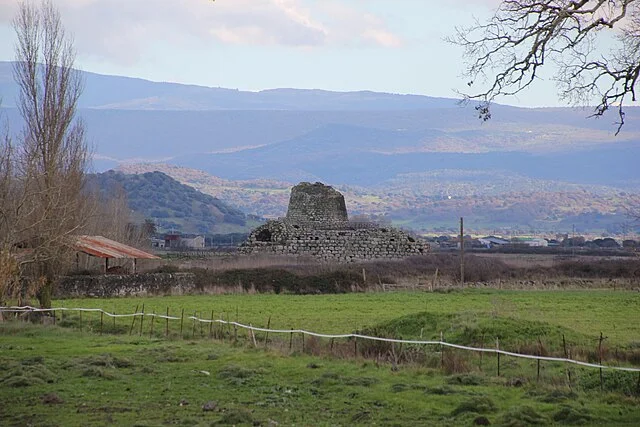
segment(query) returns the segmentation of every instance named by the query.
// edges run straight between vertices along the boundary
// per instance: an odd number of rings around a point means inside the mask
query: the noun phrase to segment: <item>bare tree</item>
[[[464,73],[471,88],[484,83],[483,88],[471,93],[463,93],[466,100],[475,99],[481,101],[476,108],[482,120],[490,119],[490,104],[497,96],[517,94],[534,83],[544,65],[554,62],[558,70],[555,77],[558,87],[560,99],[574,105],[596,103],[593,116],[601,116],[612,107],[617,108],[619,119],[616,135],[620,130],[625,120],[623,105],[628,100],[636,101],[636,86],[640,72],[640,2],[633,0],[504,0],[490,20],[465,28],[456,28],[456,36],[449,40],[463,47],[467,65]]]
[[[7,197],[7,203],[0,212],[0,230],[3,250],[12,255],[11,259],[16,260],[21,278],[29,277],[31,283],[35,283],[40,304],[49,307],[52,288],[56,278],[66,265],[69,237],[80,232],[86,220],[86,198],[83,188],[88,159],[83,122],[75,118],[77,103],[83,88],[81,76],[73,67],[75,55],[71,39],[65,32],[59,13],[50,0],[43,0],[40,4],[22,3],[13,22],[17,37],[14,77],[20,89],[18,107],[25,124],[14,148],[8,139],[0,148],[0,160],[3,166],[0,178],[0,198]]]

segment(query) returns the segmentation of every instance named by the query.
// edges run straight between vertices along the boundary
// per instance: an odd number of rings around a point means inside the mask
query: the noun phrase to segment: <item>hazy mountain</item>
[[[367,92],[335,92],[316,90],[278,89],[255,92],[148,81],[140,79],[85,73],[86,88],[81,100],[79,113],[87,123],[88,135],[94,154],[94,168],[99,171],[129,163],[161,161],[207,172],[228,183],[274,181],[294,184],[302,180],[323,181],[363,196],[352,198],[359,211],[396,215],[407,223],[417,224],[410,217],[423,215],[411,207],[431,209],[425,198],[437,198],[447,194],[460,201],[460,206],[441,215],[456,215],[465,203],[477,207],[473,214],[490,222],[491,217],[523,222],[544,220],[548,208],[542,209],[540,215],[513,215],[488,208],[498,199],[512,200],[507,205],[516,207],[535,199],[546,207],[558,192],[587,193],[586,203],[597,204],[597,197],[606,194],[609,202],[621,207],[626,197],[619,194],[640,192],[640,176],[636,162],[640,154],[640,108],[626,108],[626,124],[620,135],[614,137],[616,112],[600,119],[589,119],[590,110],[563,108],[517,108],[495,104],[491,121],[480,122],[472,106],[460,107],[455,99]],[[237,194],[243,206],[254,206],[254,211],[278,216],[288,188],[261,189],[258,193],[245,192],[244,184],[227,184],[225,194]],[[16,91],[9,63],[0,63],[0,95],[12,132],[17,133],[21,124],[13,101]],[[418,220],[422,225],[437,217],[430,214]],[[558,204],[568,203],[566,197],[557,195]],[[622,209],[597,214],[620,215]],[[572,204],[576,214],[589,215]],[[547,218],[561,218],[555,210]],[[572,214],[565,209],[562,218]]]

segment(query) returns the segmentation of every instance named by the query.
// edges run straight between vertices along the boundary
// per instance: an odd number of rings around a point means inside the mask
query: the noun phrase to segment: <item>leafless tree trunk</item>
[[[612,107],[617,108],[619,117],[617,134],[624,123],[623,103],[629,99],[636,101],[635,89],[640,73],[640,2],[635,0],[503,0],[491,20],[466,28],[457,28],[457,34],[450,41],[463,47],[467,65],[465,72],[469,87],[484,86],[473,93],[463,93],[465,99],[477,99],[481,101],[477,108],[480,118],[486,120],[490,118],[489,103],[499,96],[517,94],[534,83],[543,66],[551,62],[556,64],[558,71],[555,79],[558,85],[560,98],[572,104],[587,104],[595,102],[594,116],[601,116]],[[605,34],[613,34],[614,49],[609,49],[610,41],[598,46],[598,42],[606,38]]]
[[[18,108],[26,124],[13,153],[8,143],[4,161],[16,166],[0,174],[10,182],[7,187],[11,193],[10,214],[5,216],[9,223],[3,234],[4,246],[14,253],[22,277],[31,277],[31,283],[37,283],[37,292],[41,305],[49,306],[53,284],[69,255],[68,245],[69,237],[80,232],[85,222],[87,204],[83,189],[88,158],[88,151],[83,122],[75,118],[76,108],[83,86],[80,75],[73,67],[75,55],[71,39],[65,32],[58,12],[51,1],[44,0],[37,6],[31,3],[22,3],[13,22],[17,37],[14,77],[20,89]]]

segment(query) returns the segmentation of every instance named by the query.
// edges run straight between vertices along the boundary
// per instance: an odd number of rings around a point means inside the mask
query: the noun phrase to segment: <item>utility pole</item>
[[[465,286],[464,285],[465,281],[464,270],[464,228],[463,217],[460,217],[460,269],[461,285]]]

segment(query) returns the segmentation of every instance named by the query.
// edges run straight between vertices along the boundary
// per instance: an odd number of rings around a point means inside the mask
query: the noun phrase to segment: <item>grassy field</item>
[[[440,314],[463,313],[469,322],[473,322],[474,318],[498,317],[526,321],[538,321],[568,329],[595,338],[602,332],[607,336],[609,345],[623,345],[640,344],[640,324],[637,319],[640,302],[640,293],[619,291],[530,291],[469,290],[447,293],[406,292],[376,293],[357,293],[334,295],[311,295],[239,294],[191,296],[99,299],[78,299],[54,302],[54,306],[93,308],[101,308],[107,311],[121,313],[133,313],[137,305],[140,311],[144,303],[146,313],[155,312],[165,314],[168,306],[171,315],[179,316],[183,308],[186,316],[197,313],[199,317],[210,319],[212,310],[215,318],[235,320],[256,326],[265,326],[270,318],[272,327],[284,329],[299,328],[325,333],[344,333],[373,327],[384,322],[421,312]],[[439,337],[441,331],[434,331],[434,337]],[[171,325],[174,331],[177,325],[174,321]]]
[[[265,335],[257,335],[257,347],[243,331],[235,341],[231,329],[224,339],[211,339],[207,328],[186,321],[180,338],[178,321],[171,322],[169,338],[165,338],[164,322],[156,321],[153,334],[149,318],[131,328],[131,319],[104,319],[104,335],[100,335],[100,315],[84,313],[82,318],[68,311],[55,325],[42,326],[23,322],[0,322],[0,425],[8,425],[318,425],[470,425],[487,420],[494,425],[637,425],[640,421],[639,375],[604,371],[602,384],[597,370],[544,362],[538,375],[536,361],[502,357],[499,377],[496,358],[431,347],[378,347],[359,342],[359,357],[353,358],[354,340],[341,340],[329,349],[329,340],[309,339],[269,336],[269,347],[264,348]],[[358,331],[428,339],[443,332],[449,342],[474,342],[480,331],[488,337],[498,333],[505,344],[526,350],[526,343],[541,341],[548,349],[563,333],[571,344],[596,348],[601,330],[605,334],[608,354],[637,351],[640,344],[638,313],[640,294],[629,292],[535,291],[468,291],[445,293],[377,293],[306,296],[276,295],[235,295],[55,301],[55,305],[69,307],[97,307],[126,314],[145,304],[145,312],[178,314],[222,317],[264,327],[270,317],[271,328],[301,328],[332,333]],[[640,360],[619,358],[610,363],[640,366]]]

